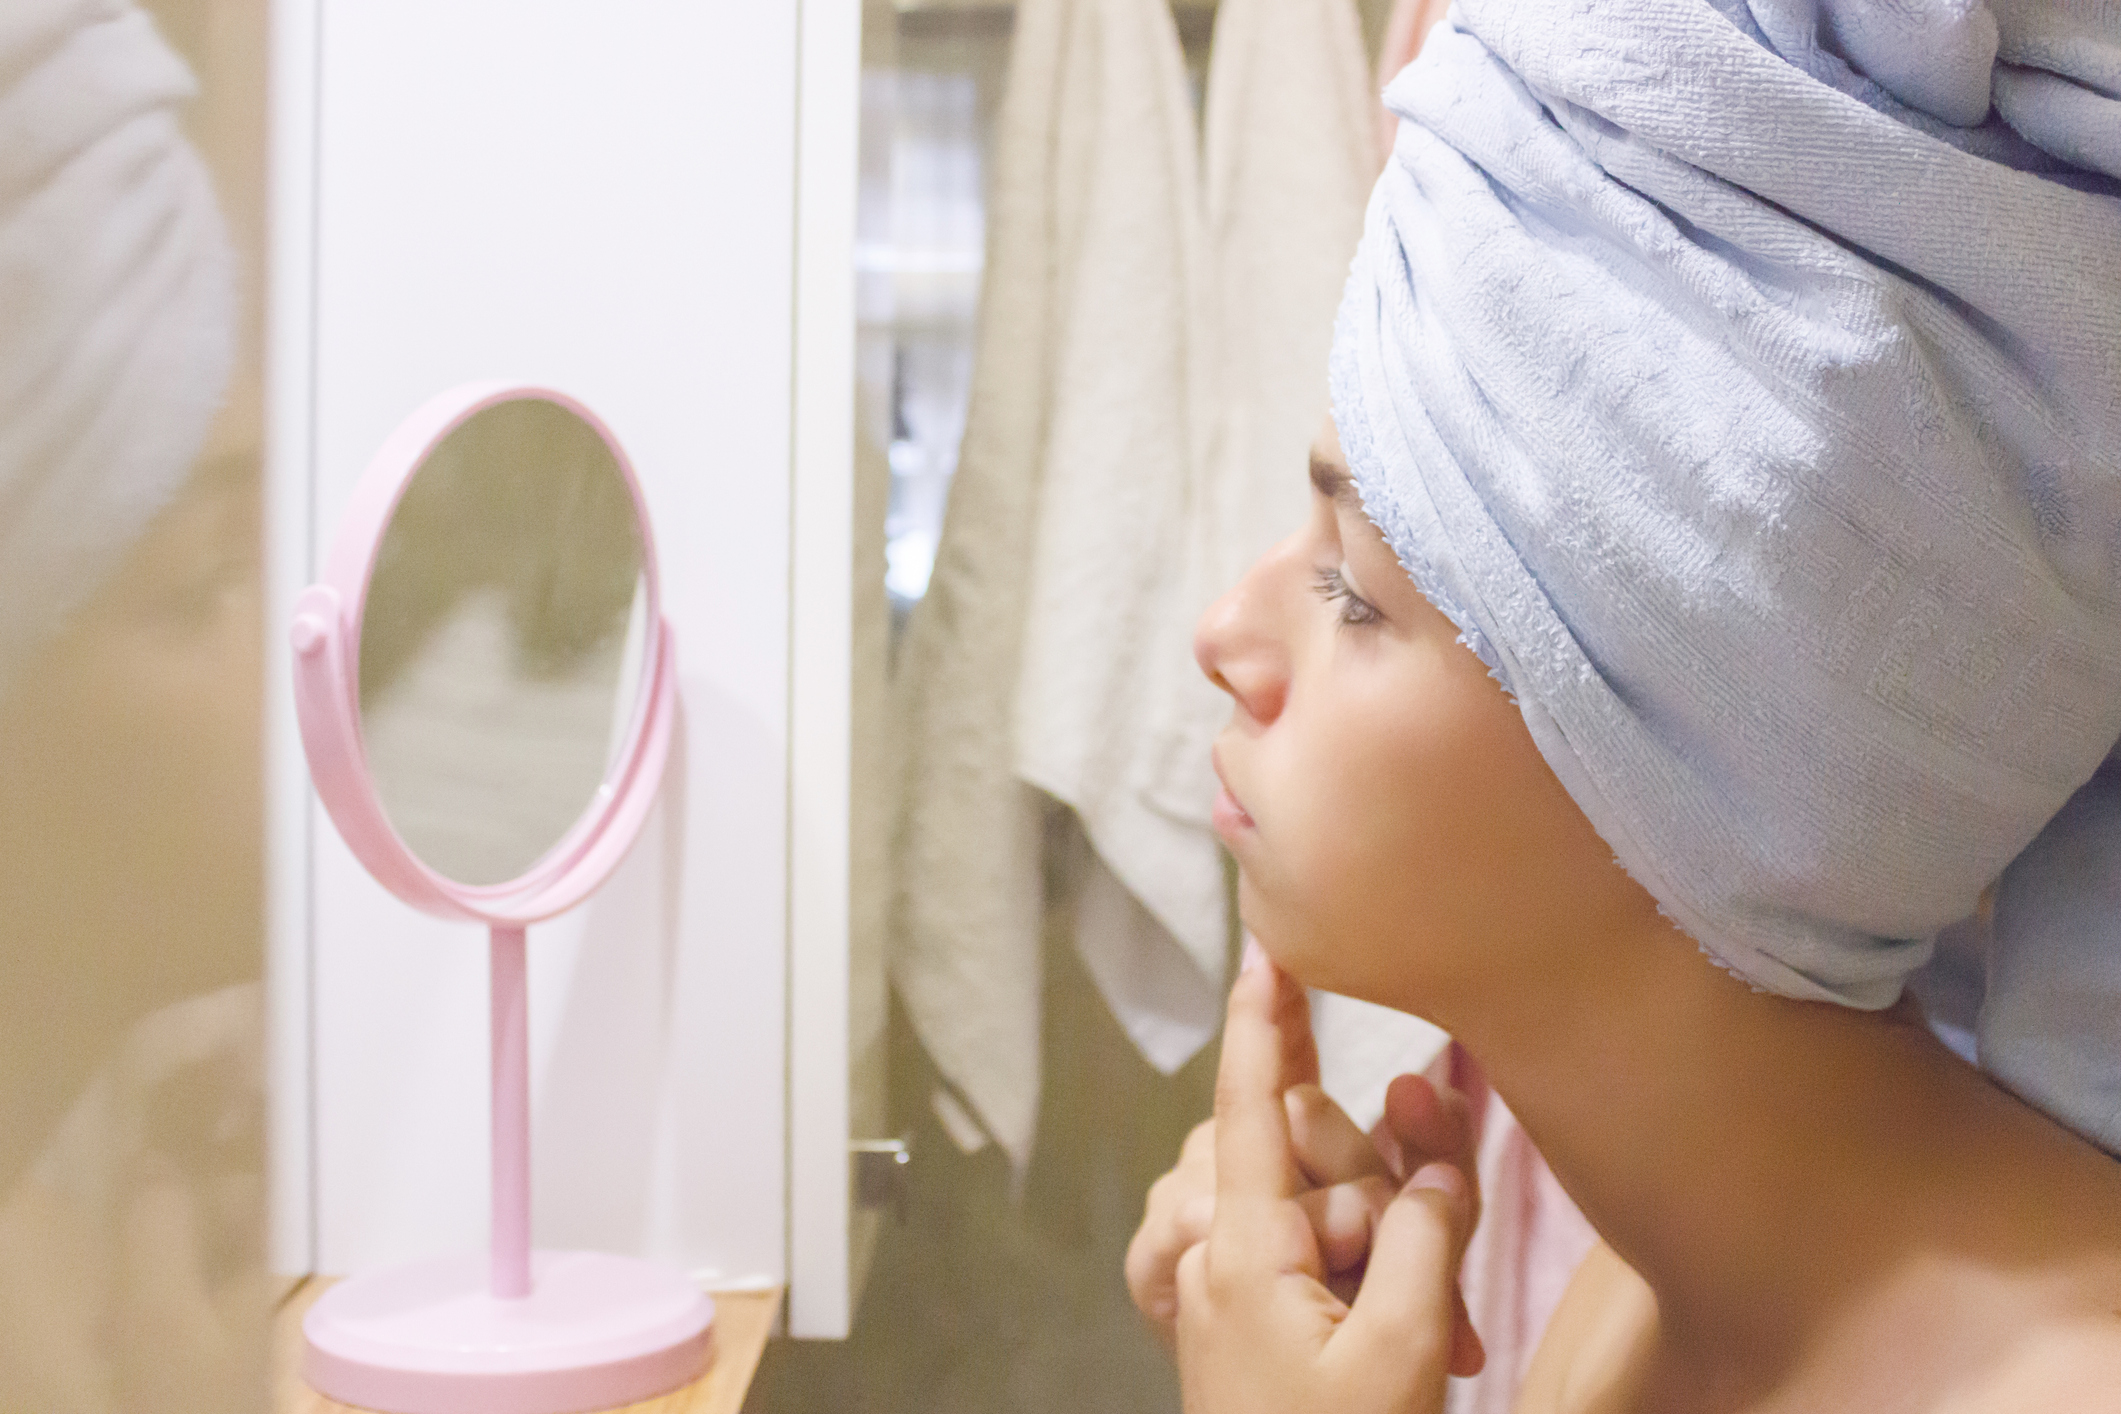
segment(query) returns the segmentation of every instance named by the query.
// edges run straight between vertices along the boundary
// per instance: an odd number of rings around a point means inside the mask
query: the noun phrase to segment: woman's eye
[[[1322,599],[1339,605],[1338,619],[1341,625],[1352,627],[1368,625],[1379,621],[1382,616],[1375,607],[1354,593],[1337,567],[1329,567],[1319,571],[1315,588]]]

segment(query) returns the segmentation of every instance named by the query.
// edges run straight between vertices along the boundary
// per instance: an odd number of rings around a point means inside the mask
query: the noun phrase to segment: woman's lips
[[[1224,781],[1218,749],[1210,758],[1220,788],[1212,808],[1211,816],[1213,825],[1219,835],[1229,842],[1239,833],[1254,830],[1255,823]]]

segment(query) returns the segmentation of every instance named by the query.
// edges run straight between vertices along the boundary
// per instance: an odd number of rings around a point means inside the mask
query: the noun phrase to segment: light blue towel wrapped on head
[[[2121,282],[2121,4],[2086,0],[1462,0],[1386,97],[1404,121],[1369,212],[1332,351],[1335,417],[1366,506],[1414,577],[1515,696],[1543,754],[1623,864],[1722,966],[1772,992],[1872,1009],[1891,1005],[1942,931],[1997,883],[1979,1061],[2024,1098],[2110,1150],[2121,1151]]]

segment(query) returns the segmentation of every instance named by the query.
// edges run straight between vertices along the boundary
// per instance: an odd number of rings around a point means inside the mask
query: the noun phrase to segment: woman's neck
[[[1454,1032],[1475,1056],[1596,1230],[1656,1293],[1663,1358],[1732,1394],[1773,1387],[1824,1322],[1895,1272],[1901,1260],[1943,1231],[1959,1232],[1996,1155],[2046,1128],[1949,1054],[1912,1020],[1760,994],[1699,958],[1692,942],[1660,922],[1662,937],[1637,937],[1618,949],[1592,949],[1594,966],[1452,1018]],[[1597,954],[1629,964],[1595,968]]]

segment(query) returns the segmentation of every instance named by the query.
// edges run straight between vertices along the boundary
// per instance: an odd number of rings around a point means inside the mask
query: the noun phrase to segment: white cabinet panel
[[[847,1335],[854,1301],[850,1191],[850,879],[853,679],[855,230],[861,36],[859,0],[810,0],[802,6],[796,321],[791,759],[790,1078],[790,1331],[797,1336],[838,1338]]]
[[[575,915],[532,930],[535,1212],[540,1243],[591,1243],[743,1278],[786,1276],[790,542],[798,8],[749,0],[286,0],[278,8],[273,432],[274,527],[319,555],[368,456],[397,421],[437,389],[475,377],[535,379],[576,393],[608,421],[634,457],[651,504],[680,667],[686,729],[657,818],[605,893]],[[280,1103],[281,1263],[297,1260],[305,1221],[314,1268],[335,1273],[485,1239],[485,959],[479,932],[418,916],[370,882],[312,806],[306,845],[284,713],[276,755],[275,955],[281,1077],[307,1063],[308,1089]],[[282,543],[273,557],[278,602],[309,568]]]

